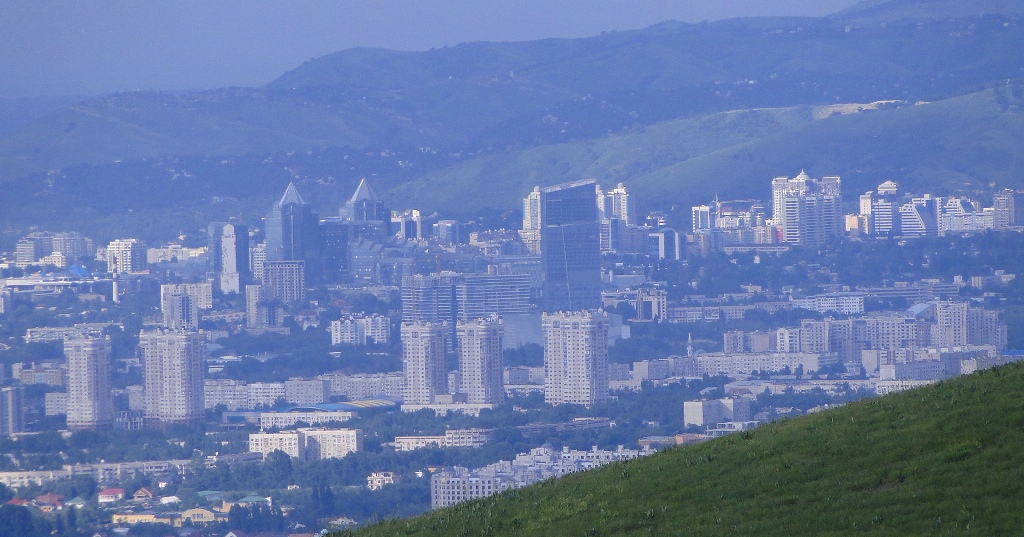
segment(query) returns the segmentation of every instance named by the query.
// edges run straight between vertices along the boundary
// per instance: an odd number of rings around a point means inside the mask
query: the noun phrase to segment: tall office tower
[[[266,255],[266,245],[264,241],[249,248],[249,269],[252,275],[252,280],[256,282],[263,282],[264,266],[267,260]]]
[[[131,238],[114,240],[107,245],[107,254],[108,272],[117,273],[139,272],[145,270],[147,266],[146,248],[146,244],[139,239]]]
[[[355,226],[353,222],[339,217],[329,217],[322,220],[320,224],[322,243],[322,275],[325,282],[332,283],[344,282],[350,280],[350,243],[355,237]]]
[[[473,404],[497,404],[504,401],[504,393],[502,359],[502,340],[504,329],[502,320],[495,316],[466,322],[459,322],[457,326],[459,345],[459,361],[461,376],[461,391],[467,395],[467,402]]]
[[[596,182],[590,179],[540,189],[541,207],[541,250],[543,281],[543,308],[546,312],[593,309],[601,306],[600,250],[600,225],[594,200]]]
[[[0,388],[0,436],[7,436],[24,431],[24,388],[20,385],[11,385]]]
[[[145,404],[144,417],[146,423],[154,425],[197,422],[204,418],[203,366],[206,350],[204,337],[200,333],[163,330],[140,332],[140,345],[143,357]]]
[[[454,245],[461,243],[460,227],[459,222],[454,220],[441,220],[433,224],[433,235],[438,242],[445,245]]]
[[[448,322],[454,324],[457,320],[468,321],[493,315],[525,314],[530,312],[530,276],[523,274],[491,275],[483,274],[459,274],[446,272],[434,275],[417,275],[406,277],[402,283],[402,321],[407,322]]]
[[[311,206],[302,199],[293,183],[289,183],[288,187],[280,200],[273,205],[267,214],[265,222],[266,248],[266,261],[306,261],[306,270],[315,272],[320,256],[319,219],[312,211]]]
[[[536,254],[540,254],[541,205],[541,191],[540,187],[535,187],[533,191],[523,200],[523,221],[522,228],[519,232],[520,237],[530,253]]]
[[[403,366],[405,377],[405,386],[403,397],[405,404],[434,404],[434,396],[447,393],[446,340],[447,323],[403,323],[401,327],[401,336],[403,352]]]
[[[419,240],[424,238],[423,231],[423,219],[420,210],[407,210],[400,213],[392,213],[391,217],[391,229],[395,230],[397,238],[405,240]]]
[[[69,264],[77,263],[83,258],[91,258],[93,255],[93,245],[91,239],[84,237],[75,232],[67,232],[53,234],[53,244],[52,251],[55,253],[60,253],[64,255]]]
[[[1007,189],[994,195],[993,201],[994,221],[994,229],[1004,229],[1014,226],[1020,226],[1024,225],[1024,193]]]
[[[199,312],[191,297],[185,292],[161,292],[161,311],[163,318],[163,324],[165,328],[173,330],[194,331],[199,330]]]
[[[209,240],[209,257],[211,269],[216,275],[216,283],[222,293],[239,293],[250,277],[249,246],[249,234],[247,225],[224,223],[210,223],[208,228]]]
[[[627,225],[637,225],[637,218],[635,206],[635,202],[628,193],[624,183],[618,183],[617,187],[606,192],[597,187],[597,201],[600,219],[617,219]]]
[[[359,223],[361,238],[382,238],[391,236],[391,212],[373,190],[364,177],[360,182],[353,195],[340,210],[340,216],[345,219],[354,221]]]
[[[772,181],[773,197],[773,217],[775,226],[780,229],[782,242],[814,246],[821,245],[843,234],[844,222],[841,204],[841,182],[839,177],[827,176],[819,180],[811,178],[802,170],[795,178],[778,177]]]
[[[277,300],[285,304],[297,303],[305,300],[306,292],[306,267],[304,261],[267,261],[264,265],[264,273],[263,284],[266,290],[266,296],[268,300]]]
[[[609,392],[608,369],[608,337],[609,321],[606,313],[595,310],[563,312],[542,315],[542,327],[544,338],[545,388],[545,402],[556,405],[566,403],[588,406],[607,400]]]
[[[99,428],[112,426],[113,420],[113,410],[111,396],[111,346],[109,338],[72,337],[64,340],[64,352],[67,358],[68,374],[68,388],[67,427],[72,430]]]

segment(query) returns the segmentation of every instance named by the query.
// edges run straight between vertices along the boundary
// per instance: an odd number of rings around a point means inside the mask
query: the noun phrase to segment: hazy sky
[[[688,0],[649,2],[638,0],[323,0],[104,0],[98,1],[0,0],[0,97],[99,93],[135,89],[171,90],[242,85],[262,85],[311,58],[347,48],[362,46],[417,50],[479,40],[502,41],[595,35],[603,31],[641,28],[665,20],[700,21],[747,15],[822,15],[854,4],[857,0]]]

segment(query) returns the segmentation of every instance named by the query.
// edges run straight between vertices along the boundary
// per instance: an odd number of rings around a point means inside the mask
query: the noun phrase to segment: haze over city
[[[0,537],[322,537],[330,535],[828,535],[1011,534],[1024,525],[1017,488],[1024,479],[1024,275],[1024,2],[1017,0],[929,0],[664,2],[311,2],[114,2],[99,4],[7,2],[0,6],[0,419]]]
[[[126,0],[98,3],[12,1],[0,6],[0,98],[52,95],[93,95],[112,91],[205,89],[228,86],[260,86],[309,59],[352,47],[374,47],[413,51],[477,41],[522,41],[547,38],[578,38],[616,30],[636,29],[668,20],[693,22],[743,16],[785,15],[820,16],[854,4],[855,0],[765,0],[633,2],[618,0],[594,2],[575,0],[552,2],[529,0],[419,2],[408,0],[368,2],[313,0],[294,1],[154,2]]]

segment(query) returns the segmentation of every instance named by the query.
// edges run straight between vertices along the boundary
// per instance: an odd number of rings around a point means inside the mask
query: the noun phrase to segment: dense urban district
[[[492,229],[485,219],[459,221],[389,207],[365,179],[336,216],[318,216],[291,183],[260,222],[212,222],[206,240],[150,245],[130,236],[97,241],[73,231],[32,231],[5,257],[0,288],[0,525],[9,535],[302,535],[356,527],[389,518],[404,517],[677,445],[699,442],[859,399],[913,388],[1022,358],[1009,349],[1024,349],[1024,193],[999,192],[987,207],[979,200],[902,192],[893,180],[857,197],[843,195],[840,178],[801,173],[764,181],[769,200],[717,200],[692,208],[692,222],[672,222],[662,213],[641,214],[625,183],[607,187],[587,179],[523,193],[522,229]]]

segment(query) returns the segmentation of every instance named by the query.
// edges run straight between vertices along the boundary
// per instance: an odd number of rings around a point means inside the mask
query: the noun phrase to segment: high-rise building
[[[899,210],[900,234],[904,237],[915,237],[936,236],[938,232],[938,224],[940,212],[939,200],[926,194],[922,197],[914,198],[909,202],[902,205]]]
[[[352,196],[340,210],[340,216],[344,219],[358,223],[358,234],[361,238],[374,239],[380,239],[391,236],[391,212],[373,190],[365,178],[363,178]]]
[[[320,255],[319,221],[316,214],[312,212],[311,206],[302,199],[293,183],[289,183],[282,198],[272,206],[267,214],[265,223],[266,247],[266,258],[267,262],[286,261],[304,261],[308,264],[305,270],[309,271],[318,266]]]
[[[446,340],[447,323],[429,323],[413,322],[402,324],[401,329],[405,383],[403,394],[404,403],[412,405],[425,404],[434,404],[434,396],[447,393]]]
[[[423,218],[420,210],[407,210],[400,213],[393,212],[391,216],[391,228],[396,231],[396,235],[399,239],[406,240],[419,240],[424,238],[423,229]]]
[[[502,365],[502,340],[504,328],[501,319],[496,316],[458,323],[457,330],[459,345],[460,391],[466,394],[468,404],[497,404],[504,401],[503,370]]]
[[[109,427],[113,422],[113,410],[111,398],[111,346],[109,338],[73,337],[64,340],[64,352],[67,358],[68,374],[68,384],[67,427],[73,430]]]
[[[773,199],[773,215],[774,225],[780,229],[782,242],[812,246],[821,245],[843,234],[845,228],[841,203],[841,182],[839,177],[827,176],[819,180],[811,178],[803,171],[794,178],[778,177],[772,181]]]
[[[352,221],[337,217],[327,217],[320,222],[320,226],[322,241],[322,275],[325,282],[332,283],[344,282],[350,280],[350,244],[355,237],[355,225]]]
[[[859,213],[862,218],[863,232],[872,235],[879,235],[883,236],[899,234],[901,230],[900,211],[900,204],[898,196],[898,184],[892,181],[886,181],[878,186],[875,192],[869,191],[859,197]]]
[[[127,273],[144,271],[147,267],[146,244],[139,239],[131,238],[114,240],[108,244],[106,253],[108,266],[108,272],[115,273]]]
[[[452,220],[441,220],[433,224],[433,235],[438,242],[445,245],[453,245],[461,243],[460,225],[458,221]]]
[[[203,370],[206,351],[204,336],[200,333],[163,330],[140,332],[140,345],[143,357],[145,404],[144,417],[147,423],[157,425],[195,422],[201,420],[204,415]]]
[[[15,262],[20,265],[25,265],[36,262],[49,255],[53,252],[53,237],[51,233],[47,232],[33,232],[17,242],[15,250]]]
[[[535,187],[523,201],[523,221],[522,228],[519,232],[520,237],[529,252],[533,254],[540,254],[541,203],[541,192],[540,187]]]
[[[936,303],[935,314],[936,325],[933,329],[932,345],[943,347],[962,346],[968,344],[968,304],[964,302],[942,301]]]
[[[332,339],[332,345],[347,344],[352,345],[387,344],[390,340],[391,322],[389,317],[376,314],[365,316],[356,314],[340,320],[332,321],[330,328]]]
[[[458,320],[466,321],[496,315],[524,314],[530,312],[530,276],[525,274],[490,275],[486,274],[461,274],[446,272],[440,274],[410,276],[403,280],[402,290],[403,322],[448,322],[454,324]]]
[[[573,182],[540,189],[541,223],[540,237],[543,279],[543,310],[550,312],[599,308],[601,303],[600,250],[600,226],[594,196],[597,188],[593,179]]]
[[[69,264],[77,263],[83,258],[89,258],[93,256],[94,248],[92,240],[75,232],[67,232],[53,234],[53,253],[60,253],[64,255]]]
[[[196,331],[199,329],[199,314],[198,309],[189,295],[185,293],[175,292],[161,292],[161,311],[163,318],[163,324],[165,328],[173,330]]]
[[[301,302],[305,300],[306,292],[306,261],[296,260],[294,261],[267,261],[264,265],[263,283],[267,299],[280,301],[285,304]]]
[[[566,403],[588,406],[608,400],[609,391],[608,370],[608,339],[609,321],[606,313],[595,310],[542,314],[542,328],[544,336],[545,402],[556,405]]]
[[[24,387],[16,384],[0,388],[0,436],[7,436],[24,431]]]
[[[249,254],[249,268],[254,282],[263,282],[263,277],[264,265],[267,259],[266,256],[266,244],[263,242],[250,247]]]
[[[259,284],[251,284],[245,286],[246,296],[246,328],[255,330],[266,328],[282,326],[285,316],[283,302],[267,297],[266,288]]]
[[[239,293],[250,277],[249,246],[249,233],[247,225],[216,222],[208,226],[209,244],[208,253],[212,272],[216,275],[217,287],[224,293]]]
[[[1024,193],[1011,190],[1005,190],[994,195],[993,201],[994,221],[994,225],[995,229],[1004,229],[1014,226],[1020,226],[1024,225]]]
[[[615,219],[620,221],[627,225],[637,225],[637,218],[635,206],[635,202],[628,193],[624,183],[618,183],[616,187],[606,192],[597,187],[597,201],[599,212],[599,218],[603,220],[608,219]]]

